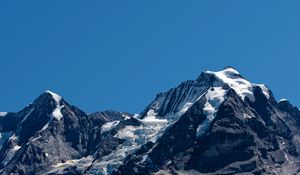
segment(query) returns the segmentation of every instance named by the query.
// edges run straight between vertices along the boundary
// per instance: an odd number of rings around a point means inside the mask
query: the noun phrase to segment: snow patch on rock
[[[86,156],[88,157],[79,158],[81,159],[76,159],[68,160],[63,163],[59,163],[52,165],[52,169],[48,172],[45,174],[63,174],[63,170],[68,167],[71,166],[76,166],[76,169],[83,174],[84,174],[84,170],[86,170],[92,163],[94,159],[92,156]],[[45,153],[46,156],[49,156],[48,153]]]
[[[27,119],[31,114],[34,110],[36,108],[31,108],[29,111],[22,120],[21,123],[21,124],[27,120]]]
[[[126,126],[125,128],[119,131],[118,132],[118,133],[114,136],[119,138],[122,139],[135,139],[137,138],[137,134],[136,136],[135,132],[137,129],[137,127],[133,126]]]
[[[281,102],[289,101],[286,99],[280,99],[278,102],[280,103]]]
[[[270,97],[270,90],[263,84],[255,84],[250,82],[242,77],[238,71],[231,67],[229,67],[225,69],[217,72],[211,71],[206,71],[206,73],[215,75],[215,77],[225,84],[227,84],[230,88],[234,89],[239,96],[240,96],[244,101],[246,96],[250,101],[254,102],[255,100],[255,98],[253,92],[253,87],[256,86],[260,87],[262,90],[265,96],[269,99]]]
[[[206,115],[206,119],[198,126],[196,136],[198,137],[203,135],[208,128],[215,117],[219,107],[224,100],[225,99],[225,95],[227,91],[220,87],[216,87],[214,88],[210,88],[205,95],[205,97],[207,100],[203,109],[203,113]]]
[[[243,113],[243,117],[249,119],[253,118],[254,117],[246,113]]]
[[[36,137],[31,140],[31,142],[34,142],[39,139],[43,137],[39,135],[39,136]]]
[[[48,90],[46,91],[45,92],[45,93],[49,93],[52,96],[56,103],[56,107],[52,113],[51,116],[52,117],[59,121],[63,116],[61,112],[61,110],[64,106],[65,105],[60,105],[60,103],[62,99],[62,97],[55,93]]]
[[[94,162],[92,168],[88,173],[95,174],[102,174],[106,175],[110,174],[115,168],[123,164],[124,159],[130,154],[131,154],[138,149],[143,145],[149,141],[154,143],[163,133],[162,131],[167,127],[168,121],[164,119],[160,119],[155,117],[151,110],[151,112],[147,114],[151,114],[151,116],[147,116],[143,119],[138,120],[143,124],[140,126],[127,126],[117,132],[117,133],[113,136],[124,140],[124,143],[118,146],[116,150],[110,154],[106,156],[102,157]],[[106,127],[109,128],[111,127]]]
[[[8,150],[7,151],[3,160],[3,165],[6,166],[11,160],[15,155],[15,153],[22,147],[18,145],[15,142],[18,138],[15,134],[13,135],[9,138],[10,143],[12,147]]]
[[[1,132],[0,135],[0,151],[5,141],[13,135],[13,132]]]
[[[43,131],[48,128],[49,125],[52,120],[51,118],[50,121],[44,125],[42,129],[39,131],[38,132],[38,133]]]
[[[153,109],[151,109],[147,112],[147,116],[142,119],[142,121],[147,122],[168,122],[168,120],[166,119],[161,119],[157,118],[157,113],[155,113]]]
[[[18,139],[18,137],[14,134],[10,137],[9,138],[10,141],[14,141]]]
[[[253,88],[251,83],[243,78],[242,77],[239,73],[239,72],[232,68],[228,68],[221,71],[216,72],[210,71],[206,71],[206,73],[212,74],[214,75],[225,84],[228,84],[231,88],[235,90],[238,95],[242,97],[243,101],[247,96],[252,102],[256,100],[255,99],[253,92]]]
[[[61,109],[65,106],[63,105],[57,105],[57,106],[53,112],[52,112],[51,116],[57,120],[59,121],[63,116],[61,112]]]
[[[127,115],[123,114],[122,115],[123,119],[125,120],[129,120],[131,117]]]
[[[0,112],[0,117],[3,117],[7,115],[7,112]]]
[[[258,86],[262,89],[262,90],[264,94],[267,98],[268,100],[270,98],[269,89],[265,86],[267,85],[261,84],[254,84]]]
[[[59,95],[55,93],[48,90],[47,90],[44,92],[50,94],[57,103],[59,103],[61,101],[62,97]]]
[[[104,133],[105,133],[111,130],[116,127],[119,123],[121,121],[114,121],[106,123],[101,127],[101,134]]]

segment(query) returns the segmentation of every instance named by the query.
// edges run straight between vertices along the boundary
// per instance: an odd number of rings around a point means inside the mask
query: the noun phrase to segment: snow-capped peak
[[[281,103],[279,102],[285,102],[289,100],[286,99],[281,99],[277,102]]]
[[[206,92],[205,97],[207,100],[203,109],[204,114],[208,115],[207,116],[207,118],[198,126],[197,131],[197,135],[198,137],[202,135],[208,128],[216,116],[216,114],[220,105],[222,104],[225,98],[227,91],[225,90],[221,87],[216,87],[218,88],[211,88]]]
[[[227,73],[228,74],[232,74],[239,75],[240,73],[234,68],[230,66],[228,66],[223,70],[222,71]],[[220,70],[220,72],[221,72],[221,71]]]
[[[270,97],[269,92],[265,85],[259,84],[253,84],[247,80],[242,77],[238,71],[231,67],[228,67],[223,70],[215,72],[211,71],[206,71],[205,73],[207,74],[214,75],[217,79],[221,81],[221,83],[226,84],[231,88],[235,90],[238,95],[244,100],[245,98],[246,97],[253,102],[255,99],[253,92],[253,87],[255,86],[259,86],[262,90],[266,97],[268,98]]]
[[[65,105],[61,105],[60,102],[62,99],[62,97],[55,93],[48,90],[44,92],[50,94],[55,101],[56,103],[56,107],[52,113],[51,116],[57,120],[59,121],[63,116],[61,112],[61,110],[64,106]]]
[[[61,102],[62,97],[59,95],[51,91],[47,90],[44,92],[47,93],[51,95],[55,101],[59,104],[60,100]]]
[[[7,112],[0,112],[0,117],[3,117],[7,115]]]

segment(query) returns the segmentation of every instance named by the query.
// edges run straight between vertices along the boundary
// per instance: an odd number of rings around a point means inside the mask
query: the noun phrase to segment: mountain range
[[[257,175],[286,175],[300,174],[300,110],[287,100],[276,100],[270,89],[265,84],[254,84],[243,77],[238,71],[231,67],[226,67],[225,69],[217,72],[209,71],[202,72],[196,79],[183,82],[176,87],[157,95],[153,101],[139,114],[132,114],[127,112],[107,111],[92,113],[87,113],[70,104],[62,96],[50,91],[45,91],[30,104],[18,112],[0,112],[0,174],[4,175],[15,174],[45,174],[49,175],[62,174],[136,175],[140,174],[167,175],[229,175],[233,174],[246,175],[250,174]]]

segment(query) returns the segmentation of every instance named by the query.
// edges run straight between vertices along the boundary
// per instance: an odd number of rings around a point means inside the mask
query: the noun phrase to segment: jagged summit
[[[201,82],[206,81],[212,83],[209,85],[214,86],[222,84],[232,84],[233,81],[240,81],[237,83],[244,84],[246,80],[248,85],[249,84],[251,83],[243,77],[235,68],[229,66],[219,71],[206,71],[202,72],[198,78],[197,77],[196,81]]]
[[[230,69],[234,71],[238,72],[236,68],[232,66],[227,66],[222,70]]]
[[[237,70],[232,67],[227,67],[223,70],[219,71],[206,71],[201,74],[196,80],[196,81],[200,82],[204,80],[207,81],[207,79],[209,79],[210,85],[213,87],[220,87],[220,86],[224,87],[229,86],[227,87],[231,88],[236,91],[236,92],[244,101],[246,97],[251,101],[255,101],[255,98],[253,93],[254,87],[255,87],[259,86],[262,90],[267,98],[271,97],[270,96],[270,92],[268,88],[263,84],[256,84],[252,83],[243,77]]]
[[[231,66],[228,66],[226,67],[222,70],[217,72],[223,72],[227,74],[238,75],[240,74],[237,69]],[[214,72],[212,71],[204,71],[208,73],[210,72]]]
[[[246,79],[234,67],[228,67],[219,71],[205,71],[195,80],[186,81],[167,91],[159,94],[145,109],[142,113],[135,115],[126,112],[104,111],[87,114],[76,107],[67,103],[61,96],[48,90],[43,93],[32,103],[19,112],[15,113],[0,113],[0,174],[99,174],[112,175],[161,174],[192,174],[196,173],[213,175],[228,174],[300,174],[300,167],[300,110],[285,100],[275,101],[271,91],[264,84],[255,84]]]
[[[53,105],[59,105],[63,100],[63,98],[59,95],[55,93],[48,90],[46,91],[45,91],[35,99],[31,105],[38,106]]]
[[[49,90],[47,90],[43,93],[50,94],[57,103],[59,103],[62,98],[61,96]]]
[[[8,112],[0,112],[0,117],[2,117],[6,116]]]
[[[195,80],[183,82],[175,88],[171,89],[167,92],[158,94],[156,98],[146,109],[141,116],[143,118],[150,115],[159,117],[160,118],[177,118],[188,109],[202,96],[212,88],[216,90],[220,90],[220,93],[223,94],[222,91],[225,90],[233,89],[244,101],[249,100],[254,103],[255,99],[254,90],[260,88],[266,98],[270,98],[272,95],[271,91],[263,84],[256,84],[252,83],[241,76],[239,72],[235,69],[231,67],[228,67],[223,70],[219,71],[205,71],[201,73],[199,77]]]
[[[228,67],[220,71],[205,71],[194,81],[185,82],[167,92],[160,94],[148,107],[144,113],[146,115],[153,115],[160,118],[167,118],[171,123],[163,133],[160,139],[149,149],[137,155],[133,155],[120,169],[118,175],[125,174],[135,174],[156,172],[163,174],[199,174],[224,174],[295,174],[300,173],[300,169],[291,167],[299,164],[299,146],[298,136],[293,139],[293,135],[299,133],[300,115],[299,110],[294,107],[283,102],[278,103],[274,103],[272,93],[265,85],[252,83],[243,77],[238,71],[231,67]]]

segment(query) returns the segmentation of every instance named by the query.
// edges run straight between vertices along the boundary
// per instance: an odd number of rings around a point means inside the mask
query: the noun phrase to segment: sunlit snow
[[[109,131],[116,127],[119,123],[121,121],[114,121],[106,123],[101,127],[101,134]]]
[[[216,116],[216,114],[220,105],[224,100],[225,95],[227,91],[225,90],[221,87],[217,87],[209,89],[205,95],[205,97],[207,100],[203,109],[203,113],[206,115],[206,119],[198,126],[197,130],[197,134],[196,134],[198,137],[204,134],[204,133],[208,128],[213,120]]]
[[[117,132],[114,136],[120,139],[124,139],[124,143],[119,145],[115,151],[93,162],[93,165],[90,170],[91,173],[106,174],[110,174],[113,169],[123,164],[125,158],[143,145],[149,141],[155,143],[161,136],[164,132],[164,130],[173,124],[187,111],[194,105],[194,103],[204,96],[207,100],[204,106],[203,111],[207,118],[198,126],[196,135],[199,136],[203,135],[210,125],[216,116],[219,107],[225,99],[226,94],[228,90],[224,85],[227,85],[235,91],[244,101],[246,97],[251,101],[255,101],[253,90],[253,86],[259,86],[268,99],[270,96],[268,88],[264,85],[260,84],[253,84],[243,78],[239,73],[239,72],[232,68],[225,68],[227,69],[217,72],[207,71],[206,73],[215,75],[217,81],[212,84],[208,84],[201,86],[194,81],[188,87],[182,86],[180,90],[175,88],[170,90],[174,96],[172,98],[181,99],[170,106],[173,109],[164,116],[158,116],[158,111],[168,109],[167,107],[172,100],[171,100],[171,95],[167,93],[160,94],[152,103],[148,109],[145,116],[139,115],[133,116],[142,123],[140,126],[127,126]],[[91,157],[83,160],[73,160],[65,163],[57,164],[54,168],[59,168],[67,166],[70,164],[82,167],[89,166],[93,160]],[[113,121],[103,125],[101,129],[101,133],[108,132],[119,124],[119,121]],[[250,118],[253,117],[247,114],[243,114],[245,118]],[[127,120],[130,118],[126,117],[123,119]],[[143,159],[144,162],[147,158],[146,156]],[[60,96],[56,97],[60,100]]]
[[[31,114],[34,110],[36,108],[31,108],[29,111],[22,120],[21,123],[21,125],[24,121],[28,120],[27,119]]]
[[[15,145],[15,140],[19,139],[18,138],[15,134],[13,135],[9,138],[9,140],[13,146],[13,147],[7,150],[7,153],[6,153],[4,158],[3,161],[4,166],[8,164],[13,157],[14,157],[16,152],[22,147],[20,146],[16,144]]]
[[[61,101],[62,97],[55,93],[48,90],[46,90],[45,93],[47,93],[51,94],[55,101],[58,103]]]
[[[59,163],[52,165],[52,170],[51,170],[46,174],[52,174],[50,173],[58,174],[63,173],[63,170],[68,167],[71,166],[76,165],[77,169],[82,171],[86,169],[90,166],[93,161],[93,158],[90,156],[86,157],[85,157],[78,159],[68,160],[63,163]],[[49,153],[45,153],[47,157],[48,154]]]
[[[288,101],[287,99],[281,99],[277,102],[281,102]]]
[[[270,98],[269,91],[269,89],[265,86],[267,85],[261,84],[252,84],[255,85],[259,86],[262,90],[265,96],[269,99]]]
[[[3,117],[7,115],[7,112],[0,112],[0,117]]]
[[[242,99],[246,99],[244,98],[247,97],[252,101],[255,101],[255,98],[252,91],[252,85],[251,83],[240,76],[239,72],[232,68],[227,68],[227,69],[220,71],[216,72],[208,71],[206,73],[214,74],[214,75],[226,84],[227,84],[233,89],[237,92],[236,93],[242,97]]]
[[[147,122],[168,122],[168,120],[166,119],[160,119],[155,116],[157,116],[157,112],[156,114],[153,109],[151,109],[147,112],[147,116],[142,119],[142,121]]]
[[[61,105],[63,106],[58,105],[57,106],[53,112],[52,112],[51,116],[55,118],[55,119],[59,121],[63,116],[61,112],[61,109],[65,106]]]
[[[59,121],[63,116],[61,112],[61,110],[64,106],[65,105],[60,105],[60,101],[62,100],[62,97],[55,93],[48,90],[44,92],[47,93],[51,94],[51,95],[55,101],[57,106],[56,107],[52,113],[51,116],[57,120]]]

